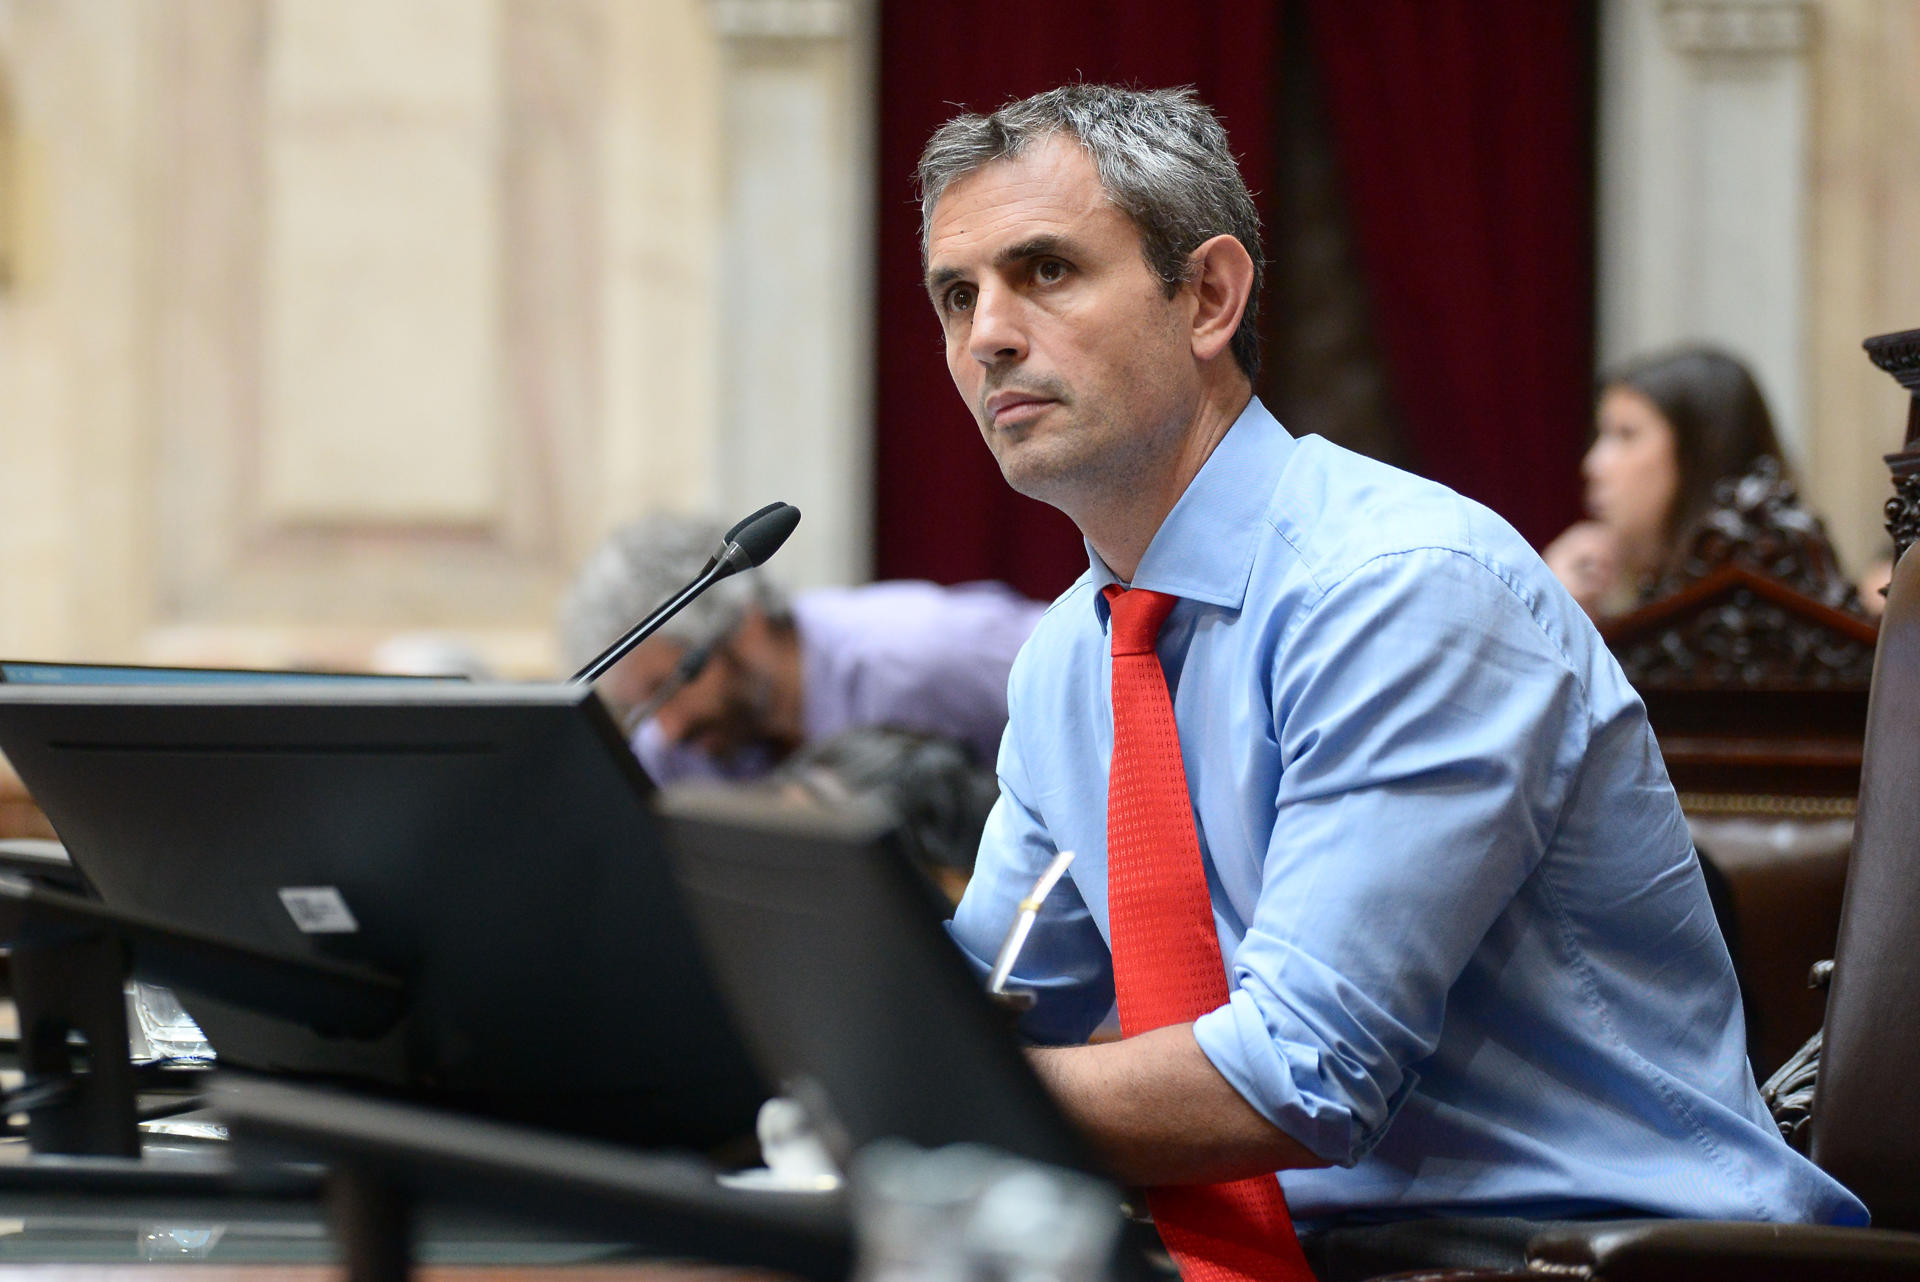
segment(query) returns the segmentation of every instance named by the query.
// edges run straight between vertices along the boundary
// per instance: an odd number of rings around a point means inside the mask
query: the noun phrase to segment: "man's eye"
[[[950,313],[955,313],[969,311],[974,303],[974,290],[968,286],[956,286],[947,293],[946,300],[946,310]]]
[[[1043,283],[1053,283],[1063,278],[1067,270],[1066,265],[1058,259],[1042,259],[1035,266],[1035,278]]]

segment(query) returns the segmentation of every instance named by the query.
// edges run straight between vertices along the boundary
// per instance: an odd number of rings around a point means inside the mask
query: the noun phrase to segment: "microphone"
[[[791,503],[775,502],[760,508],[731,527],[722,538],[721,545],[695,578],[672,599],[660,606],[569,679],[573,683],[592,683],[714,583],[741,571],[764,563],[792,534],[802,515]]]
[[[715,581],[744,569],[761,565],[780,547],[793,532],[802,517],[800,511],[789,503],[775,502],[756,510],[730,528],[723,537],[721,549],[703,567],[702,574],[724,564],[728,567],[715,577]]]

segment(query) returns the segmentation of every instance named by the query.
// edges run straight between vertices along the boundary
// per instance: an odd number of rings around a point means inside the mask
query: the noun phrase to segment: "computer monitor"
[[[0,659],[0,683],[43,685],[125,685],[129,686],[300,683],[355,681],[458,681],[467,679],[459,674],[416,675],[264,669],[80,663],[37,660]]]
[[[333,1035],[223,1001],[214,984],[179,994],[225,1063],[266,1070],[338,1078],[592,1136],[704,1148],[749,1132],[763,1089],[709,981],[658,838],[649,782],[588,686],[346,681],[120,684],[0,684],[0,745],[106,905],[286,958],[331,959],[397,977],[405,987],[404,1012],[391,1030],[368,1042]]]
[[[902,848],[888,816],[855,807],[829,813],[736,792],[681,790],[663,799],[661,818],[678,876],[717,978],[766,1077],[821,1116],[828,1143],[845,1154],[883,1137],[901,1137],[929,1147],[972,1141],[1053,1165],[1104,1175],[1082,1134],[1067,1119],[1024,1059],[1013,1030],[1013,1014],[994,1005],[942,926],[947,906]]]

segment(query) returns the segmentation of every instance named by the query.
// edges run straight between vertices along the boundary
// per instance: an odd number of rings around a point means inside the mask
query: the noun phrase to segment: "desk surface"
[[[345,1277],[337,1244],[317,1204],[224,1202],[205,1198],[146,1203],[89,1196],[0,1193],[0,1282],[117,1282],[158,1277],[156,1265],[180,1271],[181,1282],[224,1282],[228,1279],[261,1278],[276,1282],[334,1282]],[[791,1282],[769,1270],[641,1258],[633,1248],[569,1238],[564,1234],[475,1216],[427,1212],[419,1231],[415,1277],[427,1282],[768,1282]]]
[[[24,1169],[31,1158],[22,1139],[0,1139],[0,1282],[92,1282],[97,1279],[155,1278],[154,1265],[183,1269],[182,1282],[223,1282],[227,1279],[263,1278],[273,1282],[334,1282],[345,1277],[339,1241],[322,1202],[301,1181],[250,1183],[246,1190],[208,1194],[197,1183],[147,1188],[87,1179]],[[773,1270],[664,1259],[640,1246],[521,1217],[511,1199],[488,1206],[427,1201],[418,1206],[413,1233],[417,1277],[425,1282],[519,1282],[792,1282]],[[189,1174],[230,1148],[226,1141],[150,1134],[146,1154],[157,1176]],[[154,1125],[171,1128],[200,1116],[189,1114]]]
[[[777,1275],[703,1266],[663,1264],[593,1265],[571,1266],[428,1266],[415,1271],[420,1282],[777,1282]],[[0,1282],[149,1282],[156,1277],[153,1264],[49,1264],[0,1266]],[[268,1282],[338,1282],[345,1275],[339,1267],[303,1265],[274,1266],[201,1264],[188,1269],[182,1277],[188,1282],[240,1282],[244,1279],[264,1279]]]
[[[116,1195],[52,1188],[6,1187],[6,1162],[0,1162],[0,1282],[91,1282],[95,1279],[154,1278],[154,1265],[186,1269],[181,1282],[222,1282],[226,1279],[264,1278],[279,1282],[331,1282],[344,1277],[338,1241],[319,1201],[294,1196]],[[767,1270],[645,1258],[644,1249],[512,1218],[510,1206],[491,1212],[470,1207],[422,1206],[415,1229],[416,1277],[431,1282],[512,1282],[559,1279],[569,1282],[783,1282],[783,1275]],[[11,1157],[18,1141],[0,1143]]]

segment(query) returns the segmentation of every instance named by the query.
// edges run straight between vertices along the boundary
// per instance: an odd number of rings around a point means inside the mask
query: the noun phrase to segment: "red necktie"
[[[1158,632],[1178,597],[1113,584],[1103,590],[1110,605],[1114,742],[1110,768],[1107,829],[1110,934],[1118,1008],[1124,1037],[1190,1021],[1228,1002],[1229,991],[1204,872],[1168,687],[1154,646]],[[1158,1229],[1187,1282],[1285,1279],[1312,1282],[1314,1277],[1298,1244],[1280,1186],[1272,1175],[1219,1184],[1167,1186],[1149,1190],[1148,1201]]]

